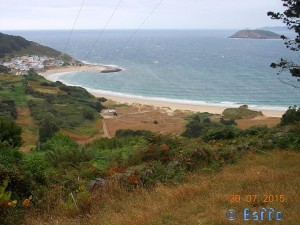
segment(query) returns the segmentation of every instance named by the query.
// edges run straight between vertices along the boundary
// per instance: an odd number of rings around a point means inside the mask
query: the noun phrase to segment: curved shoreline
[[[128,97],[126,96],[115,95],[104,93],[106,92],[98,91],[88,90],[90,93],[97,97],[104,97],[119,103],[125,103],[130,105],[134,104],[149,105],[156,107],[163,108],[169,108],[173,111],[177,110],[186,111],[184,110],[195,112],[207,112],[217,114],[222,114],[224,110],[228,108],[233,108],[231,107],[219,106],[206,104],[201,105],[199,104],[195,105],[195,104],[182,103],[159,100],[155,100],[143,98]],[[276,117],[280,118],[284,114],[286,110],[278,110],[266,109],[262,110],[254,108],[249,107],[249,109],[257,111],[262,111],[263,114],[268,117]],[[234,108],[237,108],[241,105],[238,105]]]
[[[46,78],[54,74],[61,73],[81,72],[94,72],[107,73],[120,72],[123,70],[120,68],[109,66],[99,65],[89,64],[85,64],[81,66],[67,66],[52,68],[41,72],[37,72],[40,73],[38,74]]]
[[[185,111],[184,110],[195,112],[208,112],[216,114],[221,114],[226,109],[231,107],[215,105],[205,104],[192,104],[181,102],[183,103],[177,102],[160,99],[153,99],[144,97],[134,96],[129,96],[123,95],[116,93],[110,93],[110,91],[95,90],[84,87],[86,89],[92,94],[96,97],[104,97],[119,103],[125,103],[130,105],[134,104],[149,105],[156,107],[163,108],[168,108],[172,111],[179,110]],[[47,79],[50,79],[50,76],[57,74],[65,73],[78,72],[97,72],[110,71],[113,69],[119,70],[113,72],[118,72],[121,70],[115,67],[98,65],[92,65],[86,64],[83,66],[70,66],[59,68],[51,69],[44,72],[40,72],[39,74]],[[264,109],[249,107],[249,109],[257,111],[262,111],[263,114],[268,117],[280,117],[284,114],[286,110]],[[236,105],[236,109],[241,105]]]

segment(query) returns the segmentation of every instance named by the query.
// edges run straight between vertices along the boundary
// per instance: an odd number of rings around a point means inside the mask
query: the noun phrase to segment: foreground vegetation
[[[226,220],[225,215],[226,211],[232,208],[238,211],[241,219],[241,213],[245,207],[249,207],[254,210],[258,210],[263,207],[270,208],[272,207],[279,211],[283,212],[285,217],[284,222],[266,221],[258,224],[284,224],[295,225],[299,224],[300,218],[298,213],[299,203],[297,199],[299,195],[299,180],[298,175],[300,170],[299,166],[300,154],[292,151],[273,151],[268,154],[257,154],[251,153],[240,159],[239,163],[226,166],[220,173],[203,171],[191,174],[185,177],[184,181],[176,185],[166,185],[158,184],[154,189],[138,189],[133,192],[125,189],[117,183],[112,181],[102,190],[93,194],[85,204],[90,206],[88,216],[80,216],[80,213],[75,209],[72,210],[59,207],[53,209],[51,213],[47,212],[41,213],[36,210],[30,210],[25,219],[25,223],[32,225],[56,224],[67,225],[89,225],[93,224],[110,225],[147,225],[164,225],[168,224],[173,225],[190,225],[201,224],[205,225],[234,224],[248,224],[253,225],[259,223],[256,221],[249,221],[245,222],[240,219],[230,223]],[[237,195],[245,196],[250,193],[262,196],[265,194],[283,194],[286,198],[286,202],[282,203],[266,203],[258,201],[248,203],[244,202],[240,203],[230,203],[230,195]]]
[[[297,202],[291,201],[299,196],[299,184],[297,178],[299,171],[298,163],[300,146],[300,110],[295,107],[285,113],[279,126],[271,129],[266,127],[254,127],[244,130],[236,128],[234,120],[213,121],[208,113],[196,114],[188,118],[187,128],[182,137],[178,136],[155,134],[143,131],[119,131],[117,137],[110,139],[100,139],[86,145],[79,145],[60,131],[43,141],[39,147],[26,154],[19,152],[21,129],[6,117],[0,128],[1,132],[0,171],[1,182],[0,195],[1,224],[159,224],[200,224],[227,224],[224,215],[225,211],[233,207],[241,208],[246,207],[246,203],[232,205],[228,200],[228,195],[235,194],[284,194],[289,201],[275,205],[277,209],[287,213],[288,224],[298,224]],[[256,201],[250,206],[256,209],[274,205]],[[41,104],[34,92],[34,83],[30,92],[37,105]],[[49,107],[50,102],[60,103],[60,97],[54,100],[50,98],[42,107]],[[69,91],[59,82],[55,87],[56,91]],[[64,121],[60,125],[61,130],[68,128],[68,123]],[[76,99],[77,92],[72,89],[72,94],[67,95]],[[83,103],[87,107],[91,102],[87,101]],[[26,82],[32,82],[30,75]],[[236,166],[229,166],[238,162]],[[37,121],[39,117],[33,116]],[[39,112],[36,108],[33,112]]]

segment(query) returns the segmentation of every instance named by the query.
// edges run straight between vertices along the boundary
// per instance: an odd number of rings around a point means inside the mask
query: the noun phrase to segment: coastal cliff
[[[270,31],[262,30],[243,30],[239,31],[233,35],[228,38],[235,38],[252,39],[281,39],[281,35],[278,34]]]

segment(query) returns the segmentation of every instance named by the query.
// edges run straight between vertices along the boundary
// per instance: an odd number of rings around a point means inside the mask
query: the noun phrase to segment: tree
[[[288,29],[295,31],[296,35],[295,39],[291,40],[286,37],[287,36],[282,35],[282,39],[286,41],[285,44],[287,48],[293,51],[300,51],[300,19],[299,21],[300,15],[300,0],[282,0],[283,6],[287,8],[283,13],[277,12],[278,13],[272,12],[268,12],[267,15],[276,20],[280,20],[287,25]],[[283,71],[287,71],[300,82],[300,65],[293,61],[288,60],[281,58],[279,62],[269,65],[273,68],[280,68],[278,75],[282,73]],[[285,81],[279,78],[282,82],[295,87],[299,87],[292,81]]]

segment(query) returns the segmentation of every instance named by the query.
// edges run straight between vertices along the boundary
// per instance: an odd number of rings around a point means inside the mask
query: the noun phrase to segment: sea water
[[[285,109],[289,106],[300,105],[300,89],[289,86],[283,83],[278,79],[277,70],[270,68],[270,64],[277,61],[282,57],[299,61],[299,56],[295,53],[286,49],[283,40],[228,39],[236,31],[230,30],[141,30],[135,36],[133,30],[107,30],[100,36],[101,31],[82,30],[73,32],[70,42],[66,45],[70,31],[10,31],[5,33],[21,35],[28,39],[51,47],[61,51],[65,49],[67,53],[79,60],[90,63],[106,65],[116,65],[124,70],[119,73],[102,74],[98,72],[86,72],[57,74],[52,78],[69,84],[81,86],[94,91],[100,90],[112,94],[123,96],[153,99],[165,101],[198,104],[229,106],[236,106],[242,104],[247,104],[255,108],[268,109]],[[291,78],[288,73],[284,73],[279,76],[285,80]]]

